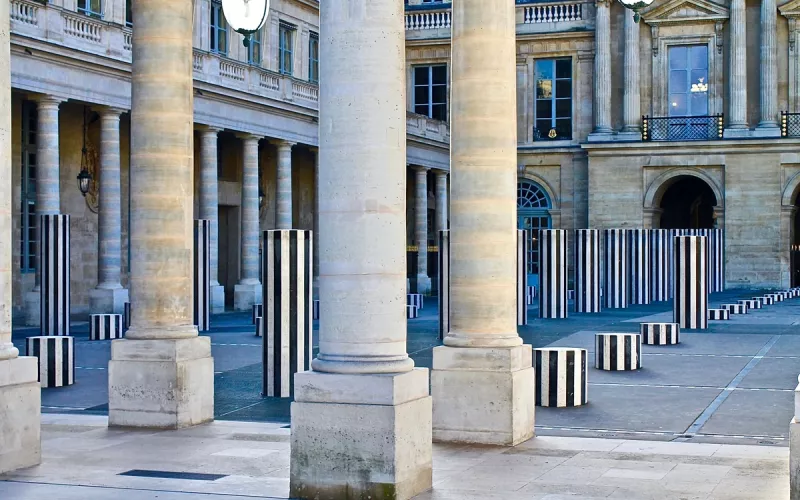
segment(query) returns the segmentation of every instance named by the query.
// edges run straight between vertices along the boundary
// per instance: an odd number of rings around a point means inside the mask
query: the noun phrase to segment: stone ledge
[[[371,405],[398,405],[429,396],[428,379],[428,368],[416,368],[408,372],[396,374],[336,374],[312,371],[300,372],[295,375],[295,402],[310,403],[362,404]]]
[[[475,348],[440,346],[433,349],[433,370],[461,371],[512,372],[532,367],[532,349],[530,345],[521,345],[508,348]]]
[[[15,358],[7,360],[0,360],[0,387],[22,384],[33,382],[38,385],[38,360],[36,357],[20,356]]]
[[[180,362],[211,357],[211,343],[209,337],[196,336],[179,339],[123,339],[113,341],[111,357],[112,361],[167,361]]]

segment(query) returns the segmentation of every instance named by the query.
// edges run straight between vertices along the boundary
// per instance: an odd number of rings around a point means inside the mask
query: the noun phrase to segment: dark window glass
[[[534,140],[572,139],[572,58],[560,58],[558,59],[543,59],[535,61],[535,103]]]

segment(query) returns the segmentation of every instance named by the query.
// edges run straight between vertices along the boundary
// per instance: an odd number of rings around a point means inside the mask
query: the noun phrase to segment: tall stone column
[[[417,258],[417,293],[426,294],[430,294],[431,288],[431,281],[428,275],[428,200],[427,178],[428,169],[421,167],[415,167],[415,239],[418,247]]]
[[[131,324],[124,340],[113,340],[109,365],[109,426],[179,428],[213,420],[214,371],[209,337],[199,337],[193,322],[193,157],[192,0],[137,0],[133,5],[133,46],[131,136],[131,223],[130,234],[131,256],[130,292],[131,300]]]
[[[106,108],[100,110],[101,126],[100,167],[99,177],[98,284],[96,288],[90,291],[90,310],[94,313],[110,313],[123,314],[124,305],[129,299],[128,290],[121,286],[121,265],[122,261],[121,232],[122,217],[121,212],[120,142],[120,116],[124,111],[120,109]]]
[[[761,118],[756,131],[758,136],[780,136],[780,130],[778,123],[777,66],[777,9],[776,0],[762,0],[761,13],[760,99]]]
[[[447,173],[442,171],[436,171],[436,231],[448,230],[448,186]]]
[[[534,417],[532,351],[517,334],[516,315],[516,251],[517,229],[516,225],[517,147],[516,128],[515,5],[505,0],[460,0],[453,4],[451,89],[451,273],[451,324],[443,345],[433,350],[432,392],[434,401],[434,440],[445,441],[514,445],[534,436]]]
[[[610,24],[610,0],[596,0],[595,58],[595,65],[594,70],[595,74],[594,91],[595,127],[593,132],[590,136],[590,140],[606,140],[602,137],[597,138],[592,136],[611,134],[611,62],[610,51],[611,47]]]
[[[623,119],[624,123],[623,132],[639,135],[641,131],[640,126],[641,117],[640,104],[640,69],[639,58],[640,24],[636,22],[632,13],[626,11],[624,17],[624,96]]]
[[[395,0],[373,0],[366,2],[331,0],[320,3],[320,52],[327,63],[321,66],[320,124],[319,176],[320,308],[319,353],[310,371],[295,374],[295,401],[292,405],[290,492],[292,498],[342,498],[408,499],[432,487],[431,407],[427,368],[416,369],[406,350],[406,135],[405,38],[402,2]],[[369,474],[364,474],[364,464],[369,464]]]
[[[9,2],[0,2],[0,74],[0,180],[0,236],[0,420],[2,427],[0,434],[0,474],[20,468],[28,467],[41,463],[40,431],[41,391],[38,380],[38,363],[35,357],[18,357],[18,349],[12,344],[12,220],[12,150],[10,58]]]
[[[314,194],[313,217],[313,234],[317,236],[319,229],[319,194],[320,190],[319,181],[319,148],[313,147],[309,149],[314,155]],[[319,237],[313,237],[313,277],[312,286],[314,299],[318,301],[319,255]]]
[[[218,177],[218,134],[221,129],[210,127],[200,130],[201,140],[200,196],[199,217],[210,221],[210,270],[211,284],[210,288],[211,310],[212,315],[224,312],[225,303],[224,288],[219,281],[219,200]]]
[[[744,130],[748,128],[747,117],[747,107],[746,38],[746,9],[745,0],[731,0],[730,11],[730,56],[728,128],[734,130]]]
[[[292,148],[296,143],[281,140],[276,142],[278,152],[277,175],[277,209],[276,224],[278,229],[292,229]]]
[[[241,214],[241,257],[240,280],[234,289],[234,306],[237,311],[251,311],[253,305],[262,303],[262,290],[259,273],[259,208],[258,204],[259,174],[259,160],[258,147],[259,137],[247,134],[240,136],[243,143],[243,162]]]

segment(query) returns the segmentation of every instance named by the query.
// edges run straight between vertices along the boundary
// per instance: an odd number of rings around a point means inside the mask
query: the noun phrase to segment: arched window
[[[538,285],[538,259],[539,255],[538,236],[539,229],[546,229],[551,227],[551,219],[549,211],[551,204],[546,192],[540,185],[528,180],[521,180],[518,184],[518,199],[517,203],[518,213],[518,228],[527,230],[528,242],[527,268],[528,272],[528,280],[530,285]]]

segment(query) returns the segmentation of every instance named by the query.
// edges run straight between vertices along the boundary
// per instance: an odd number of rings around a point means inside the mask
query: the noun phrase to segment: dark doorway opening
[[[792,222],[792,236],[790,252],[791,274],[791,286],[794,287],[800,286],[800,201],[800,196],[795,197],[795,210]]]
[[[703,180],[693,176],[680,176],[675,178],[671,184],[664,193],[661,200],[660,207],[663,211],[661,215],[660,228],[665,229],[709,229],[714,228],[714,208],[717,204],[717,200],[710,186]]]

